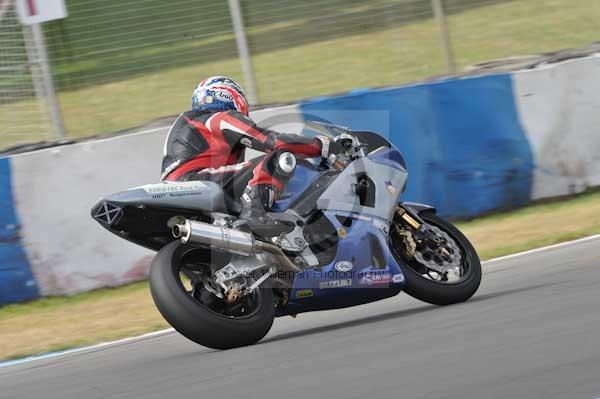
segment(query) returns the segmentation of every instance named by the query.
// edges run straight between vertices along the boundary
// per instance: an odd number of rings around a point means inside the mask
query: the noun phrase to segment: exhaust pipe
[[[265,252],[272,254],[278,262],[285,269],[299,272],[303,270],[293,263],[282,251],[278,246],[265,242],[255,240],[252,234],[220,225],[215,225],[197,221],[187,220],[183,223],[174,225],[172,229],[172,233],[175,238],[180,238],[182,243],[194,243],[207,245],[213,248],[224,251],[244,255],[251,255],[256,253]]]
[[[219,250],[237,253],[245,255],[249,255],[256,252],[255,244],[255,240],[252,234],[229,228],[225,226],[209,224],[204,222],[187,220],[182,224],[177,224],[173,226],[172,231],[174,237],[181,239],[182,243],[195,243],[207,245]]]

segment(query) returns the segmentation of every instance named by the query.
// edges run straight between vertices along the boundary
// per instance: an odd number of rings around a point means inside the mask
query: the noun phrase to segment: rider
[[[330,144],[328,137],[309,138],[293,134],[282,134],[259,127],[248,117],[249,105],[240,85],[231,79],[223,76],[215,76],[202,80],[193,93],[192,102],[192,110],[182,113],[173,124],[167,136],[164,148],[161,180],[175,181],[204,180],[216,181],[223,185],[231,183],[235,197],[241,193],[242,207],[240,217],[252,230],[277,226],[277,222],[266,214],[294,171],[296,163],[295,154],[307,157],[320,157],[328,159]],[[249,161],[242,162],[245,147],[261,151],[267,154]]]

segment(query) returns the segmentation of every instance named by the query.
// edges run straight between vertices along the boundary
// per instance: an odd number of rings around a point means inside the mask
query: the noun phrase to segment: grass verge
[[[141,282],[118,288],[100,290],[68,297],[48,298],[25,304],[11,305],[0,309],[0,359],[11,359],[33,354],[91,344],[154,331],[169,327],[152,304],[147,282]],[[472,240],[482,259],[487,259],[589,235],[600,233],[600,191],[581,195],[569,200],[528,206],[508,213],[501,213],[458,224],[461,230]]]

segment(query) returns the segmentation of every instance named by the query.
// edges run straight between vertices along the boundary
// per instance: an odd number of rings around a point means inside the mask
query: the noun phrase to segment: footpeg
[[[265,281],[271,276],[276,273],[277,269],[274,267],[270,267],[266,273],[264,274],[252,284],[248,287],[246,289],[244,293],[244,294],[248,294],[252,292]]]

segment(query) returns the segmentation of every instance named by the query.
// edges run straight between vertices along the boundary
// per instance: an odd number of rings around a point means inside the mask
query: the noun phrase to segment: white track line
[[[161,336],[176,331],[171,328],[141,335],[108,342],[101,343],[89,346],[71,349],[39,355],[32,356],[20,359],[12,360],[0,363],[0,368],[5,367],[41,360],[82,352],[91,351],[107,347],[117,346],[142,340],[153,337]]]
[[[63,351],[28,357],[4,362],[0,362],[0,368],[22,364],[67,355],[83,352],[91,351],[108,347],[117,346],[134,342],[150,338],[165,335],[175,331],[171,328],[141,335],[84,347],[76,348]],[[584,242],[600,239],[600,234],[590,236],[574,240],[561,243],[538,248],[513,254],[492,259],[482,262],[483,266],[501,261],[555,249],[566,247]]]
[[[584,242],[600,239],[600,233],[595,235],[589,236],[578,239],[551,245],[538,248],[517,253],[490,259],[481,263],[485,265],[505,260],[519,257],[540,252],[544,252],[550,250],[566,247]]]

